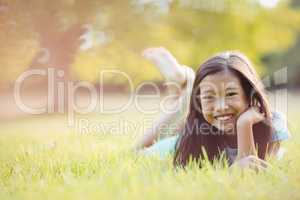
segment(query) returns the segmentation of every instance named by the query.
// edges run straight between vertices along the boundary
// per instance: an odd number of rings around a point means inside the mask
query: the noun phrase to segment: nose
[[[216,100],[215,103],[215,110],[216,112],[220,112],[224,111],[228,109],[228,106],[225,100],[225,98],[220,98]]]

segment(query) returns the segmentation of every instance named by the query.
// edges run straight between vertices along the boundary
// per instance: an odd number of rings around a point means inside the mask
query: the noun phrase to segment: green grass
[[[0,125],[0,200],[13,199],[115,199],[281,199],[300,199],[300,152],[299,135],[300,127],[296,124],[297,118],[290,115],[290,122],[293,135],[293,139],[284,144],[288,154],[280,162],[271,160],[273,168],[263,173],[256,173],[250,170],[243,173],[239,171],[229,171],[225,168],[218,168],[214,169],[208,165],[200,170],[192,164],[187,170],[174,170],[171,157],[165,160],[152,157],[137,156],[129,150],[135,137],[127,134],[121,135],[103,135],[95,133],[85,134],[80,134],[73,130],[60,126],[65,123],[62,117],[56,116],[43,117],[4,123]],[[97,116],[92,116],[93,119],[108,120]],[[132,119],[141,117],[132,115]]]

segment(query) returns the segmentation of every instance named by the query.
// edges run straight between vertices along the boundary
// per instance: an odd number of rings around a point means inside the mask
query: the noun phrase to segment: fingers
[[[243,169],[244,169],[248,168],[256,171],[257,172],[262,171],[266,171],[269,167],[270,169],[271,165],[265,161],[261,159],[256,156],[252,155],[245,157],[237,161],[238,166],[239,166]]]
[[[257,123],[264,120],[265,118],[265,113],[260,112],[260,108],[256,106],[251,107],[250,109],[252,113],[251,115],[253,116],[252,118],[254,123]]]
[[[249,165],[249,169],[251,169],[257,172],[262,172],[267,171],[267,168],[255,163],[250,163]]]
[[[247,157],[245,157],[249,159],[251,163],[258,165],[262,167],[266,168],[270,166],[270,164],[263,160],[257,157],[257,156],[252,155]]]
[[[264,114],[263,111],[263,110],[262,106],[257,97],[253,96],[252,98],[251,96],[250,107],[255,107],[257,111],[258,112]]]

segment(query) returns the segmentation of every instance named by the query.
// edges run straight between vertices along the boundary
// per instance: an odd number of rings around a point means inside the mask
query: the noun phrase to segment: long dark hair
[[[255,98],[260,106],[261,112],[265,113],[266,119],[262,122],[258,123],[254,125],[253,130],[255,146],[257,147],[258,157],[262,159],[265,159],[268,143],[269,143],[272,131],[270,106],[267,100],[263,85],[248,58],[241,53],[232,51],[230,52],[220,53],[206,60],[199,68],[196,73],[196,77],[193,86],[190,102],[189,112],[185,124],[183,132],[176,145],[176,149],[173,162],[175,166],[186,166],[190,159],[192,160],[201,161],[207,156],[208,160],[211,162],[216,159],[220,159],[221,155],[224,151],[226,146],[225,139],[226,135],[207,123],[203,116],[200,100],[199,101],[200,90],[199,86],[204,77],[225,70],[229,70],[235,74],[236,74],[239,79],[250,103]],[[203,132],[200,127],[204,124],[211,127],[204,129],[207,131]],[[236,136],[234,140],[236,141]]]

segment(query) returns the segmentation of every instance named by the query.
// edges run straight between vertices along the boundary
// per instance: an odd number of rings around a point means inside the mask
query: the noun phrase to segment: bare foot
[[[176,59],[168,50],[163,47],[156,47],[152,48],[148,48],[143,51],[142,55],[147,59],[151,61],[158,69],[165,78],[166,80],[165,86],[167,86],[169,94],[175,94],[174,98],[177,99],[176,98],[180,97],[183,91],[190,91],[192,87],[194,81],[195,75],[194,70],[189,67],[184,65],[180,65]]]
[[[157,47],[155,48],[148,48],[143,51],[143,56],[147,59],[149,60],[156,66],[167,81],[173,81],[182,85],[185,81],[184,71],[174,56],[166,49],[162,47]]]

